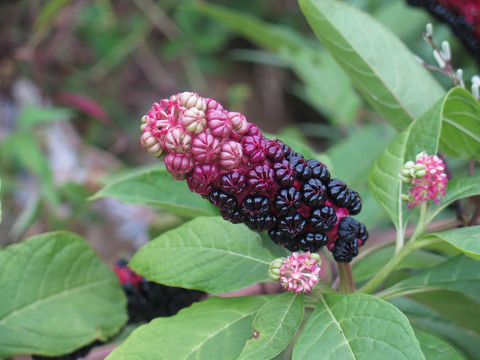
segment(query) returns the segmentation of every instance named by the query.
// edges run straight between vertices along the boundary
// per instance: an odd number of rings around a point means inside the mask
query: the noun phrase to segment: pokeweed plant
[[[480,242],[479,209],[480,177],[474,173],[475,162],[480,161],[480,107],[476,79],[471,93],[465,89],[461,71],[442,71],[453,78],[456,87],[446,92],[399,39],[373,18],[344,2],[331,0],[300,0],[301,9],[319,39],[365,100],[399,132],[370,166],[368,189],[351,189],[334,174],[342,168],[341,162],[327,169],[325,157],[310,150],[300,150],[278,139],[266,137],[256,125],[237,112],[226,110],[218,101],[187,91],[159,101],[142,119],[141,143],[145,150],[163,162],[164,166],[138,170],[110,183],[94,197],[113,196],[123,201],[158,206],[190,220],[150,241],[134,255],[128,266],[149,281],[206,292],[212,295],[170,317],[158,318],[136,329],[107,359],[314,359],[364,359],[381,358],[404,359],[475,358],[480,350],[478,319],[480,312]],[[112,280],[112,272],[102,267],[79,238],[67,233],[47,234],[0,252],[0,285],[9,291],[0,308],[0,358],[24,351],[56,356],[99,338],[108,338],[125,323],[124,297]],[[355,218],[368,211],[361,199],[373,197],[396,228],[392,240],[380,234],[376,243],[363,247],[369,235],[365,226]],[[272,280],[280,282],[278,294],[226,297],[214,296]],[[104,301],[97,310],[104,320],[97,334],[80,329],[92,329],[93,316],[82,318],[75,309],[91,314],[80,304]],[[433,48],[441,71],[452,65],[448,45]],[[21,290],[38,281],[64,284],[60,290],[42,286],[38,294]],[[469,176],[458,176],[446,162],[469,161]],[[42,311],[42,326],[50,331],[39,333],[38,325],[24,326],[33,311]],[[72,333],[64,319],[74,316],[77,333],[54,343],[55,337]],[[36,262],[25,278],[14,277],[31,257]],[[80,247],[85,254],[71,266],[75,247]],[[454,204],[461,210],[457,219],[447,208]],[[430,25],[424,37],[434,45]],[[59,308],[62,299],[75,306]],[[51,317],[60,324],[57,329],[51,325]],[[351,154],[361,162],[365,154]],[[57,264],[55,273],[47,263]],[[65,269],[70,269],[64,282]]]

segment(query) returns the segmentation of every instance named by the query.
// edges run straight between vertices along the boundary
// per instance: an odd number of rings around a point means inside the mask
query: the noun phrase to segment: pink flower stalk
[[[308,294],[319,279],[318,276],[320,272],[320,259],[317,253],[310,254],[310,252],[302,253],[293,252],[292,254],[283,260],[283,264],[280,268],[280,278],[279,280],[282,287],[289,291],[299,293],[303,292]]]
[[[430,199],[439,204],[440,199],[445,195],[448,180],[446,174],[444,173],[445,167],[443,161],[436,155],[428,155],[425,151],[417,155],[416,160],[417,167],[421,164],[424,168],[425,176],[412,176],[411,184],[413,187],[409,190],[409,194],[408,198],[409,202],[407,206],[410,209],[417,205],[427,202]],[[423,171],[421,171],[421,175],[423,175]]]

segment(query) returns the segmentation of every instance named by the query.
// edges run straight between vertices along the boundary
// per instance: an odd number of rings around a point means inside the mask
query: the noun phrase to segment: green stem
[[[340,278],[340,284],[339,288],[341,293],[351,293],[355,292],[355,287],[351,270],[350,264],[346,263],[338,263],[339,274]]]

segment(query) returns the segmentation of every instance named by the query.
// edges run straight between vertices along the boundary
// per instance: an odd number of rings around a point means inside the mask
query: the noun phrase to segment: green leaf
[[[385,27],[372,17],[358,9],[344,2],[332,0],[315,1],[311,0],[300,0],[301,9],[316,35],[351,79],[354,84],[372,106],[382,114],[395,126],[400,129],[405,129],[411,121],[419,117],[437,101],[444,93],[443,89],[423,67],[415,60],[413,55],[400,40]]]
[[[473,226],[455,229],[443,232],[430,234],[425,237],[425,239],[438,238],[445,241],[453,246],[465,254],[473,259],[480,261],[480,225],[476,225],[478,226]]]
[[[431,222],[443,209],[454,202],[459,199],[466,198],[471,196],[480,195],[480,176],[474,176],[470,177],[457,177],[449,181],[446,188],[446,194],[443,196],[438,204],[432,204],[429,217],[427,223]]]
[[[445,342],[439,338],[431,334],[414,327],[414,331],[418,341],[419,341],[421,348],[426,360],[462,360],[462,358],[455,349]]]
[[[73,116],[73,111],[68,108],[59,108],[55,107],[51,108],[45,108],[39,107],[27,106],[23,108],[18,121],[20,129],[26,131],[33,129],[35,125],[42,124],[62,120],[70,120]]]
[[[359,97],[355,92],[349,79],[327,52],[316,44],[310,42],[300,34],[285,26],[275,25],[264,22],[257,18],[241,12],[210,4],[202,3],[196,7],[201,12],[222,23],[259,46],[276,53],[286,62],[305,84],[307,93],[310,101],[315,103],[335,123],[349,123],[354,119],[361,104]]]
[[[131,204],[143,204],[157,206],[178,215],[190,218],[198,216],[206,216],[218,213],[214,206],[197,194],[192,193],[189,189],[185,181],[174,181],[166,169],[148,169],[141,169],[124,177],[116,178],[92,197],[89,200],[93,200],[104,197],[112,197],[123,202]]]
[[[478,286],[480,279],[480,266],[477,262],[468,257],[460,255],[425,271],[421,273],[399,282],[393,286],[381,292],[381,297],[387,299],[402,295],[410,294],[434,290],[443,289],[461,292],[469,295],[480,296],[480,286]]]
[[[378,273],[382,268],[395,254],[395,248],[392,246],[387,246],[379,249],[363,258],[359,259],[353,264],[352,271],[355,281],[360,281],[368,279]],[[407,269],[420,269],[434,266],[446,260],[444,256],[420,249],[411,253],[395,267],[396,270]]]
[[[404,214],[406,207],[401,198],[403,185],[398,175],[400,173],[402,165],[409,160],[415,160],[415,156],[420,152],[425,151],[429,154],[436,154],[437,152],[441,126],[441,111],[445,98],[441,99],[431,108],[424,114],[410,125],[407,130],[401,132],[389,146],[382,152],[373,165],[369,175],[369,186],[372,193],[379,204],[390,217],[398,231],[403,231],[404,223]]]
[[[397,133],[388,125],[370,124],[359,130],[352,133],[350,137],[340,142],[336,145],[330,148],[327,153],[333,164],[342,164],[335,169],[335,176],[345,182],[351,187],[364,183],[367,179],[369,170],[377,157],[392,141]]]
[[[245,347],[239,357],[239,359],[249,359],[253,360],[260,359],[269,359],[277,355],[286,348],[293,338],[299,327],[302,321],[304,310],[304,296],[288,292],[274,298],[267,303],[257,312],[253,326],[255,335],[248,340]]]
[[[315,310],[307,322],[297,341],[293,353],[293,359],[316,359],[321,353],[321,358],[327,360],[339,359],[343,360],[354,359],[424,359],[417,340],[407,318],[396,308],[390,304],[372,296],[361,294],[329,295],[324,294],[320,298]]]
[[[177,286],[201,290],[212,293],[227,292],[240,289],[260,281],[270,281],[267,274],[270,263],[277,257],[261,245],[260,234],[249,230],[243,223],[235,225],[219,217],[201,217],[192,220],[175,229],[168,231],[145,245],[135,254],[130,263],[133,270],[144,276],[149,280],[172,286]]]
[[[467,90],[457,87],[450,91],[444,106],[442,132],[440,140],[440,150],[445,153],[458,158],[480,160],[480,104]]]
[[[205,359],[220,360],[237,359],[241,352],[246,342],[253,334],[253,320],[256,313],[271,297],[263,296],[247,296],[243,297],[224,298],[212,297],[182,310],[175,316],[162,318],[158,318],[134,331],[125,342],[113,351],[107,358],[108,360],[139,359],[147,360],[170,359]]]
[[[466,359],[476,360],[480,351],[480,334],[468,330],[454,323],[450,320],[445,318],[442,313],[436,311],[429,308],[410,299],[404,297],[393,299],[392,303],[396,306],[408,317],[412,324],[424,330],[437,335],[445,339],[459,350],[461,350]]]
[[[0,359],[20,353],[33,353],[51,356],[68,353],[97,339],[106,340],[120,330],[127,320],[125,295],[116,276],[111,269],[101,262],[84,239],[76,235],[65,232],[55,232],[34,237],[23,243],[11,246],[0,252],[0,288],[2,292],[2,299],[0,303]]]

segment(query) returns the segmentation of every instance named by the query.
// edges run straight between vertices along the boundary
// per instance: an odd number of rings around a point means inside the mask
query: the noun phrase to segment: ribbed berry
[[[279,219],[278,220],[276,229],[280,231],[289,236],[292,240],[298,235],[302,233],[306,225],[306,221],[300,214],[296,213],[297,214],[285,216]]]
[[[369,234],[364,224],[360,223],[359,224],[359,228],[357,236],[357,239],[361,242],[360,246],[363,246],[368,239]]]
[[[347,263],[351,261],[358,253],[358,241],[355,239],[351,241],[346,241],[342,239],[338,239],[335,244],[332,250],[332,254],[336,262],[340,262]]]
[[[312,178],[303,184],[302,191],[302,196],[303,200],[308,206],[313,207],[317,207],[323,204],[327,197],[326,187],[325,186],[320,179]]]
[[[283,160],[284,156],[282,144],[283,145],[279,140],[275,140],[265,139],[265,144],[267,153],[267,157],[271,160],[275,162],[279,162],[279,161]]]
[[[347,241],[351,241],[357,238],[358,233],[359,229],[359,224],[357,220],[351,217],[344,217],[339,221],[338,226],[337,233],[339,240],[341,239]]]
[[[262,164],[264,165],[259,165],[255,166],[248,172],[247,177],[247,183],[252,190],[259,194],[268,194],[274,182],[274,175],[275,175],[274,171],[271,167],[266,164]]]
[[[309,223],[314,227],[317,232],[325,233],[333,229],[337,221],[337,216],[335,210],[331,206],[324,205],[324,206],[312,210],[311,215],[309,219]]]
[[[273,230],[268,231],[269,238],[278,245],[287,247],[288,244],[293,242],[293,240],[288,233],[283,232],[283,231],[276,228],[272,229]],[[287,248],[291,251],[296,251],[294,250],[289,249],[291,248]],[[298,245],[296,242],[297,247],[298,249]]]
[[[233,170],[225,174],[220,177],[219,185],[220,189],[227,193],[232,194],[237,194],[241,193],[244,189],[246,184],[246,178],[243,173],[237,170]]]
[[[334,178],[330,180],[327,186],[327,190],[331,199],[336,206],[340,207],[346,207],[351,199],[350,194],[348,191],[347,185],[339,179]]]
[[[256,218],[264,216],[268,214],[270,210],[270,202],[267,197],[259,196],[248,196],[243,200],[241,208],[242,213],[246,216],[252,218]]]
[[[347,207],[348,211],[349,211],[350,215],[356,215],[361,212],[362,206],[362,200],[358,192],[351,190],[350,195],[351,200]]]
[[[249,157],[250,162],[255,163],[263,162],[266,157],[266,152],[262,135],[254,135],[252,136],[247,136],[242,139],[243,153]]]
[[[311,159],[307,161],[307,162],[312,170],[312,177],[321,180],[324,184],[328,184],[330,180],[330,174],[326,166],[322,163],[314,159]]]
[[[308,232],[299,239],[298,243],[301,250],[315,252],[321,249],[325,245],[327,244],[329,240],[326,234],[315,232]]]
[[[264,231],[271,230],[276,224],[276,220],[275,216],[271,214],[268,214],[263,216],[255,218],[247,218],[247,222],[246,223],[249,228],[256,231]]]
[[[234,209],[220,209],[220,212],[223,218],[228,221],[232,222],[234,224],[244,223],[247,219],[243,213],[237,208],[232,208]]]
[[[294,187],[285,188],[280,190],[274,198],[273,205],[277,211],[280,216],[289,215],[294,214],[301,204],[302,196],[300,192]]]
[[[284,160],[281,162],[275,163],[273,167],[275,179],[276,179],[280,186],[285,187],[293,185],[295,181],[295,172],[292,165],[286,160]]]
[[[305,180],[307,180],[311,178],[313,173],[311,167],[301,154],[295,153],[297,154],[294,154],[289,157],[289,161],[292,165],[298,179]]]
[[[237,202],[236,198],[223,192],[220,190],[213,190],[209,197],[210,202],[218,208],[221,209],[233,209],[237,206]]]

